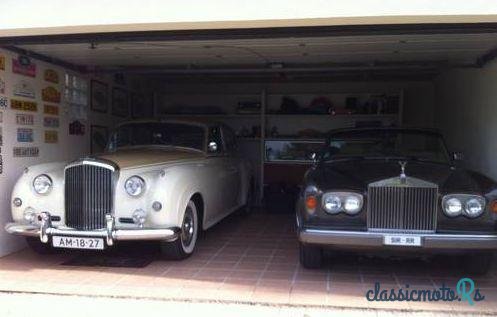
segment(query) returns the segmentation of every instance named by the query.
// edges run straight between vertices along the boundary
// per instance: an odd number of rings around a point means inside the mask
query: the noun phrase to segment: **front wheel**
[[[300,243],[300,262],[303,267],[307,269],[316,269],[320,268],[322,264],[323,252],[321,247]]]
[[[192,199],[190,200],[186,208],[179,236],[174,242],[161,242],[161,251],[168,259],[175,260],[180,260],[189,257],[194,251],[198,235],[199,227],[198,214],[196,206]]]

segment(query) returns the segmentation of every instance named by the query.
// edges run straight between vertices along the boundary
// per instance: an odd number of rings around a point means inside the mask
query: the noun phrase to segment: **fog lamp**
[[[33,208],[29,207],[27,208],[26,208],[23,214],[23,217],[26,222],[31,223],[35,223],[36,217],[36,212]]]
[[[141,227],[145,223],[146,219],[146,212],[142,209],[138,209],[134,211],[132,215],[133,221],[133,222]]]
[[[14,197],[13,203],[15,207],[18,207],[22,206],[22,200],[20,198],[16,197],[15,199]]]

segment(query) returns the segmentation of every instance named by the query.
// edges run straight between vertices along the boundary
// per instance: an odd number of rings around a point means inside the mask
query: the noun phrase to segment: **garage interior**
[[[497,76],[497,24],[476,25],[422,25],[389,27],[325,28],[218,31],[193,33],[165,32],[130,34],[104,34],[0,39],[7,61],[22,55],[39,64],[82,78],[87,104],[86,134],[67,136],[72,119],[62,111],[58,145],[39,143],[40,157],[9,158],[16,129],[8,127],[9,110],[5,110],[3,134],[5,152],[2,185],[10,189],[24,166],[57,158],[71,159],[100,149],[102,145],[94,137],[92,126],[110,131],[117,123],[141,117],[185,119],[192,118],[208,118],[224,122],[238,133],[239,154],[251,160],[257,181],[260,211],[249,219],[236,217],[228,219],[214,228],[199,245],[199,251],[188,260],[178,263],[157,260],[142,268],[76,267],[56,265],[67,261],[72,255],[60,254],[45,258],[25,250],[0,258],[0,274],[3,290],[111,294],[117,292],[139,297],[217,299],[237,301],[241,298],[266,303],[344,306],[379,305],[364,302],[364,291],[380,276],[386,284],[401,285],[408,280],[419,286],[433,286],[456,278],[459,270],[417,261],[392,262],[377,260],[344,260],[314,272],[304,271],[298,264],[298,249],[293,227],[294,199],[304,172],[313,164],[308,154],[322,142],[325,133],[331,129],[360,126],[413,126],[439,129],[445,136],[449,150],[465,152],[465,166],[497,179],[495,126],[497,91],[494,87]],[[132,109],[123,117],[92,110],[90,91],[93,81],[104,82],[109,90],[120,89],[130,94],[141,95],[143,108]],[[487,300],[477,308],[483,311],[495,311],[497,269],[477,284],[486,289]],[[3,255],[23,247],[23,242],[2,232],[0,236]],[[427,303],[406,303],[398,309],[464,309],[462,305],[445,306]],[[15,85],[17,78],[5,75],[6,91]],[[10,197],[5,196],[0,203],[8,211]],[[215,290],[209,294],[197,291],[206,287]],[[9,216],[5,211],[0,220],[7,223]],[[64,283],[55,283],[55,276],[64,278]],[[67,82],[60,81],[60,90],[67,88]],[[71,149],[74,141],[80,143]]]

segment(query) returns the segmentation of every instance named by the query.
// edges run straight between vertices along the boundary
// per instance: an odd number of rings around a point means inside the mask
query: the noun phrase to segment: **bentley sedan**
[[[297,206],[298,237],[300,244],[300,259],[303,267],[314,268],[321,266],[323,249],[355,251],[366,253],[383,253],[397,255],[406,253],[426,255],[452,253],[459,257],[461,265],[471,272],[482,273],[489,269],[492,259],[492,253],[497,247],[497,185],[493,180],[481,174],[460,167],[456,162],[458,155],[451,155],[447,150],[442,136],[436,131],[420,129],[390,128],[362,128],[331,131],[322,150],[316,157],[315,165],[307,172]]]
[[[9,233],[26,236],[28,244],[36,251],[44,253],[56,248],[101,249],[109,247],[122,240],[160,240],[163,252],[173,259],[181,259],[193,254],[200,231],[209,228],[231,213],[243,207],[249,211],[252,199],[252,175],[248,162],[234,155],[236,146],[236,137],[230,128],[222,124],[187,121],[140,121],[121,124],[112,135],[105,153],[84,158],[71,162],[61,162],[37,165],[26,168],[12,192],[12,215],[14,222],[7,224],[6,229]]]

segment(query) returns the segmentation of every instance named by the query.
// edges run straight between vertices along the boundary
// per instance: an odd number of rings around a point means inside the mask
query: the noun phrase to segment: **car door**
[[[232,203],[231,190],[229,186],[230,171],[228,167],[228,161],[222,136],[221,127],[216,125],[209,128],[208,139],[208,165],[210,170],[209,174],[213,176],[212,180],[209,182],[212,186],[211,190],[214,190],[214,200],[216,203],[212,205],[209,211],[208,221],[216,221],[225,214],[231,207]],[[215,142],[215,148],[210,146]]]
[[[236,138],[235,134],[232,129],[227,126],[223,125],[221,128],[223,140],[225,148],[225,161],[227,172],[227,176],[226,180],[227,191],[229,191],[231,199],[230,202],[230,210],[238,206],[240,199],[241,180],[240,162],[239,158],[237,158],[235,154],[237,145],[236,144]]]

